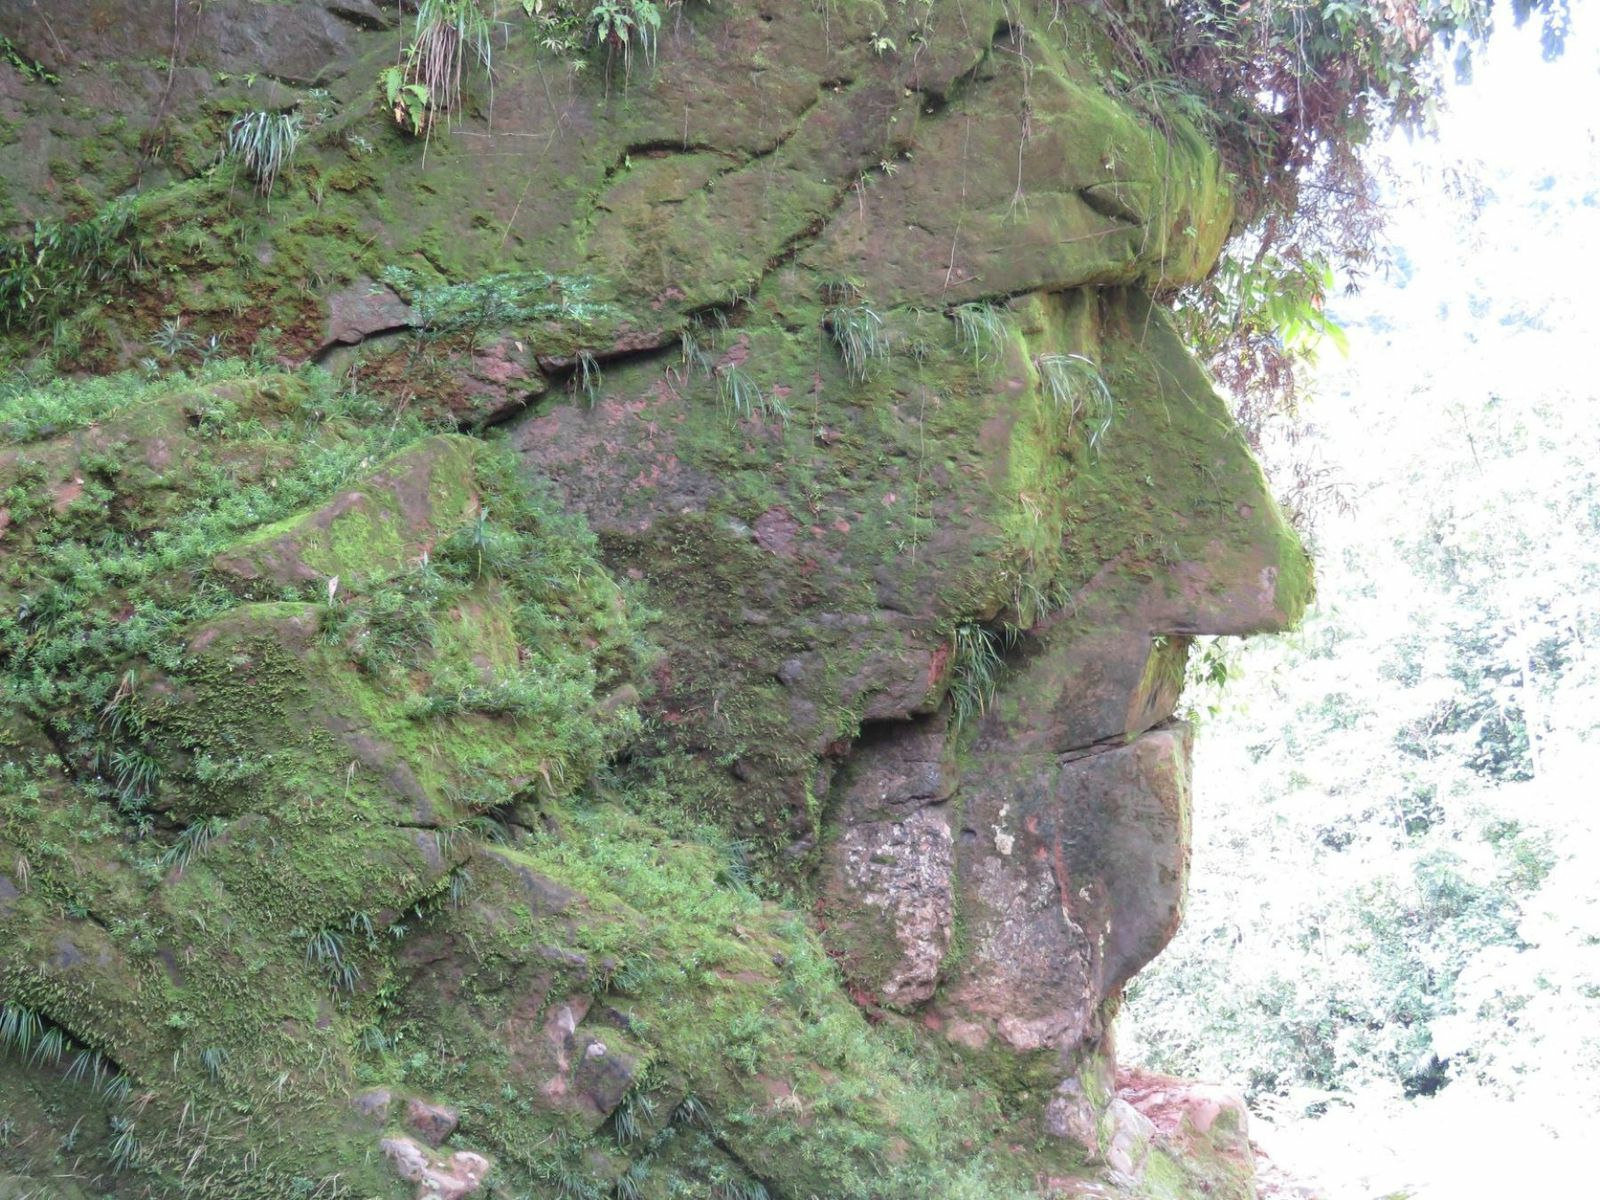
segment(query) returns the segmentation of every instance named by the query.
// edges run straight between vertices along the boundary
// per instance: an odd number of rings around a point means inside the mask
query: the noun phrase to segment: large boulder
[[[1190,636],[1286,628],[1309,599],[1309,565],[1222,404],[1159,299],[1209,273],[1237,214],[1221,159],[1190,120],[1128,93],[1095,6],[1063,6],[1028,24],[1009,2],[668,4],[649,47],[594,35],[588,6],[479,2],[495,63],[417,137],[398,128],[377,83],[415,27],[414,5],[0,1],[0,223],[22,238],[8,260],[60,273],[32,308],[0,319],[0,350],[102,380],[59,378],[0,405],[0,999],[31,1052],[0,1057],[0,1087],[25,1134],[0,1148],[0,1178],[65,1179],[55,1150],[83,1127],[96,1193],[263,1197],[322,1193],[828,1196],[1249,1195],[1246,1156],[1211,1162],[1204,1104],[1174,1133],[1169,1102],[1116,1091],[1107,1023],[1121,989],[1177,927],[1188,866],[1189,731],[1174,719]],[[216,150],[235,116],[292,113],[300,135],[270,196]]]

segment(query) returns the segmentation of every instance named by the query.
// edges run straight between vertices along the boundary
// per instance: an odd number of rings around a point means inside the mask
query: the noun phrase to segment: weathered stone
[[[409,1130],[431,1146],[438,1147],[453,1133],[459,1124],[460,1118],[456,1110],[448,1106],[435,1104],[414,1097],[407,1100],[404,1123]]]
[[[941,963],[949,947],[952,924],[952,839],[949,813],[938,805],[919,808],[897,820],[867,821],[847,825],[826,852],[824,907],[828,942],[838,952],[846,975],[874,993],[886,1006],[904,1009],[924,1002],[934,994]]]
[[[1108,1106],[1105,1121],[1109,1128],[1102,1138],[1104,1160],[1111,1168],[1125,1177],[1136,1178],[1142,1173],[1155,1131],[1154,1125],[1138,1110],[1121,1097],[1115,1097]]]
[[[1181,911],[1188,861],[1188,729],[1178,725],[1145,733],[1129,745],[1083,756],[1036,758],[1013,763],[982,758],[964,782],[965,810],[957,856],[958,888],[970,948],[961,969],[938,1000],[942,1013],[980,1022],[1017,1051],[1072,1047],[1088,1034],[1101,1004],[1171,939]]]
[[[392,1101],[392,1093],[387,1089],[379,1088],[362,1092],[352,1098],[351,1106],[356,1112],[380,1125],[386,1124],[389,1118]]]
[[[574,1045],[576,1055],[572,1072],[572,1084],[575,1094],[600,1117],[608,1115],[617,1107],[635,1079],[638,1064],[636,1058],[622,1049],[617,1036],[608,1031],[604,1036],[593,1034],[579,1034]]]
[[[1000,0],[931,0],[916,48],[871,5],[678,5],[645,63],[561,72],[513,5],[499,5],[493,99],[475,87],[419,141],[394,128],[372,90],[409,7],[355,0],[303,4],[11,3],[17,53],[61,70],[56,84],[0,62],[0,218],[17,230],[134,190],[150,269],[87,298],[94,366],[129,365],[168,316],[243,355],[270,326],[286,361],[356,362],[352,384],[387,407],[391,432],[421,420],[476,432],[541,401],[508,431],[542,507],[527,571],[449,572],[444,605],[417,617],[403,662],[369,661],[359,650],[439,545],[469,521],[504,518],[477,442],[443,436],[389,446],[291,515],[180,571],[241,601],[128,675],[147,725],[137,740],[161,774],[145,805],[154,839],[195,854],[156,883],[96,821],[35,867],[95,911],[70,925],[0,876],[5,958],[25,985],[152,1090],[142,1128],[153,1155],[180,1153],[158,1120],[184,1125],[178,1006],[228,996],[200,1021],[238,1073],[265,1080],[312,1042],[343,1064],[395,1013],[449,1069],[451,1099],[524,1192],[528,1146],[547,1133],[596,1133],[637,1083],[793,1123],[773,1137],[720,1121],[712,1177],[769,1179],[800,1196],[859,1194],[852,1167],[807,1143],[816,1121],[877,1145],[894,1194],[948,1165],[890,1100],[814,1114],[810,1077],[846,1092],[868,1082],[802,1044],[805,1021],[850,1026],[848,1000],[792,987],[805,930],[777,905],[702,906],[681,897],[733,884],[726,853],[631,824],[655,857],[599,869],[565,800],[609,753],[617,769],[581,799],[586,821],[611,797],[678,805],[760,848],[757,870],[810,899],[858,1004],[910,1010],[972,1060],[962,1085],[1042,1109],[1043,1127],[1107,1165],[1085,1182],[1066,1147],[1029,1147],[1050,1189],[1102,1196],[1138,1175],[1152,1141],[1135,1100],[1100,1086],[1080,1061],[1109,1062],[1106,1003],[1172,932],[1185,873],[1186,734],[1170,725],[1187,634],[1281,628],[1310,589],[1303,558],[1220,401],[1145,292],[1205,276],[1235,218],[1218,157],[1178,114],[1159,124],[1107,88],[1092,5],[1024,26]],[[38,523],[134,543],[191,519],[218,470],[241,496],[270,495],[291,452],[254,439],[275,422],[332,442],[366,436],[309,382],[231,381],[100,413],[82,428],[23,430],[30,444],[0,449],[0,546],[28,556]],[[296,1070],[308,1103],[267,1146],[240,1134],[278,1178],[335,1168],[353,1190],[385,1193],[382,1158],[357,1153],[316,1092],[333,1073]],[[211,175],[219,119],[250,110],[299,113],[307,135],[270,199]],[[462,1196],[482,1184],[486,1158],[427,1149],[455,1132],[454,1111],[413,1099],[384,1153],[424,1197]],[[1044,385],[1043,362],[1095,363],[1115,412],[1096,444]],[[796,1081],[755,1073],[681,1019],[684,1011],[773,1033]],[[608,571],[657,612],[649,676],[607,640],[626,601]],[[970,654],[975,628],[1019,628],[992,696]],[[581,1166],[620,1194],[626,1149],[592,1140]],[[972,346],[950,318],[967,301],[995,318],[993,345]],[[654,892],[623,875],[687,865],[697,886]],[[842,355],[855,309],[883,335],[863,362]],[[4,752],[42,762],[58,748],[7,723]],[[425,289],[464,306],[414,340]],[[964,729],[947,730],[951,686],[986,693]],[[368,1123],[393,1121],[394,1096],[378,1087],[352,1101]],[[1210,1137],[1229,1117],[1194,1103],[1179,1130]],[[92,616],[101,632],[144,614],[116,595]],[[7,574],[5,612],[36,598],[25,569]],[[160,933],[146,970],[127,957],[146,921]],[[86,801],[53,777],[39,791],[63,812]],[[375,278],[415,272],[414,308]],[[31,851],[32,816],[17,813],[7,836]],[[266,1036],[240,1002],[259,987]],[[172,336],[174,367],[203,355]],[[592,583],[606,599],[573,617]]]
[[[332,293],[328,298],[328,316],[325,338],[326,345],[354,345],[373,335],[409,329],[413,318],[411,307],[390,288],[367,277],[360,277],[347,286]]]
[[[391,1161],[400,1178],[417,1183],[416,1200],[459,1200],[478,1191],[493,1165],[483,1155],[469,1151],[456,1151],[446,1158],[430,1154],[409,1137],[388,1137],[380,1141],[380,1148]]]

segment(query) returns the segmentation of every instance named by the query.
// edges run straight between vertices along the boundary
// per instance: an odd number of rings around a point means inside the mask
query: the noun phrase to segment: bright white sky
[[[1349,330],[1349,358],[1325,349],[1310,414],[1322,436],[1322,454],[1353,484],[1356,495],[1381,505],[1382,481],[1445,414],[1418,410],[1412,394],[1424,384],[1438,403],[1452,391],[1468,394],[1527,393],[1530,386],[1566,392],[1597,377],[1595,362],[1600,333],[1600,38],[1600,10],[1580,12],[1565,55],[1554,62],[1543,62],[1534,21],[1517,31],[1507,21],[1489,52],[1480,57],[1472,85],[1453,88],[1436,140],[1395,138],[1388,148],[1395,205],[1389,233],[1395,265],[1388,275],[1370,277],[1356,297],[1335,297],[1328,309]],[[1446,185],[1469,174],[1488,195],[1479,215]]]
[[[1436,141],[1398,139],[1389,148],[1400,206],[1390,225],[1397,269],[1328,307],[1351,335],[1348,361],[1327,349],[1310,412],[1322,436],[1323,456],[1355,486],[1359,506],[1353,516],[1328,518],[1327,547],[1371,536],[1386,499],[1385,477],[1421,448],[1447,433],[1452,396],[1564,394],[1589,407],[1600,425],[1600,296],[1600,5],[1574,5],[1576,27],[1563,59],[1542,62],[1536,27],[1502,31],[1468,87],[1454,89]],[[1473,1106],[1465,1090],[1452,1087],[1431,1102],[1376,1111],[1338,1110],[1327,1119],[1274,1130],[1256,1127],[1284,1168],[1315,1178],[1335,1200],[1371,1200],[1402,1186],[1420,1200],[1494,1200],[1514,1196],[1600,1195],[1588,1158],[1593,1139],[1571,1133],[1583,1116],[1542,1110],[1538,1103],[1504,1108]],[[1478,219],[1443,193],[1446,173],[1457,166],[1471,168],[1490,195]],[[1592,812],[1592,782],[1565,797]],[[1568,1137],[1553,1139],[1547,1126],[1565,1120]],[[1338,555],[1324,553],[1322,570],[1339,571]]]
[[[1373,312],[1418,317],[1442,304],[1463,303],[1470,291],[1489,296],[1501,311],[1545,312],[1578,340],[1562,339],[1566,350],[1588,352],[1600,328],[1593,285],[1600,273],[1600,22],[1593,11],[1580,14],[1565,55],[1554,62],[1543,62],[1534,21],[1517,31],[1506,26],[1480,61],[1471,86],[1453,88],[1436,140],[1396,138],[1388,149],[1399,183],[1391,239],[1416,272],[1404,289],[1373,280],[1361,299],[1334,304],[1335,314],[1357,322]],[[1443,197],[1446,174],[1455,167],[1473,171],[1492,195],[1479,220],[1473,224],[1464,206]],[[1419,359],[1434,357],[1428,345],[1412,348]],[[1435,330],[1448,343],[1448,326]]]

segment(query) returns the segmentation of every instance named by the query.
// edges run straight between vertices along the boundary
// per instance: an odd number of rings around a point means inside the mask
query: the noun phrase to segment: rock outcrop
[[[1190,732],[1175,716],[1190,636],[1285,629],[1308,602],[1310,568],[1220,401],[1158,299],[1209,272],[1234,221],[1229,179],[1198,129],[1115,84],[1116,49],[1086,5],[1022,16],[1002,2],[669,5],[650,48],[565,43],[588,7],[492,5],[494,69],[419,139],[398,128],[374,83],[415,21],[394,4],[0,2],[0,216],[22,239],[64,229],[76,305],[41,324],[48,297],[0,322],[6,347],[72,376],[0,399],[0,952],[0,1097],[18,1136],[0,1143],[0,1172],[71,1195],[1250,1196],[1249,1149],[1227,1103],[1116,1080],[1108,1023],[1121,989],[1177,929],[1188,870]],[[298,148],[268,199],[214,150],[235,113],[296,113]]]

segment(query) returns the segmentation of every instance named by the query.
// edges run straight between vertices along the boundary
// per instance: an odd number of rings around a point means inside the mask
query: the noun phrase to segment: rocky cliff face
[[[494,71],[470,70],[462,100],[397,124],[375,82],[415,33],[415,17],[372,3],[0,1],[0,204],[11,226],[5,342],[35,370],[1,405],[0,1000],[0,1196],[1249,1196],[1241,1109],[1147,1079],[1119,1094],[1107,1024],[1120,990],[1176,929],[1187,875],[1189,732],[1173,718],[1189,635],[1283,629],[1307,602],[1309,569],[1218,398],[1151,297],[1208,271],[1233,220],[1227,179],[1186,119],[1117,84],[1115,44],[1090,8],[990,2],[668,4],[655,38],[551,50],[567,6],[501,4],[490,27]],[[217,147],[237,115],[295,116],[292,158],[266,197]]]

